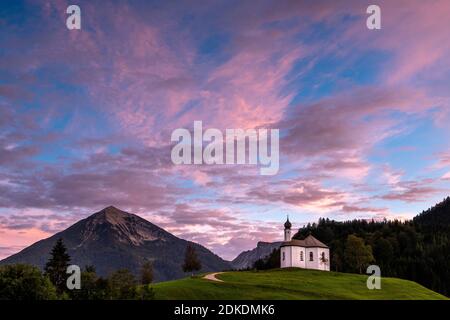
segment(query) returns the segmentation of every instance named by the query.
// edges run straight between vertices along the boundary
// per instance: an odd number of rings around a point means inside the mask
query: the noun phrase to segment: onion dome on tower
[[[285,223],[284,224],[285,229],[291,229],[292,225],[290,221],[289,222],[289,218],[287,215],[287,219]]]

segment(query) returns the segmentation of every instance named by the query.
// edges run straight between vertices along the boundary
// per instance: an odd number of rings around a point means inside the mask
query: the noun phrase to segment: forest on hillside
[[[349,249],[349,238],[354,240],[356,236],[364,244],[366,264],[377,264],[381,269],[382,277],[396,277],[415,281],[433,290],[448,296],[450,295],[450,196],[442,202],[416,216],[413,220],[405,221],[378,221],[356,220],[340,222],[327,219],[319,219],[318,223],[309,224],[300,230],[294,235],[293,239],[302,239],[311,234],[329,246],[331,253],[331,270],[341,272],[359,272],[354,263],[350,262],[348,258],[348,251],[354,252],[354,248]],[[255,263],[255,268],[264,269],[279,266],[279,250],[275,250],[267,259]]]

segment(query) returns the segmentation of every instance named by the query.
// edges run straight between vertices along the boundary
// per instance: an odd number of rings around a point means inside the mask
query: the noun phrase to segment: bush
[[[139,298],[142,300],[151,300],[155,299],[155,293],[153,289],[150,285],[144,285],[140,287],[138,292],[139,294]]]
[[[22,264],[18,264],[14,265],[10,265],[0,266],[0,300],[52,300],[57,298],[56,289],[47,277],[43,275],[38,268],[30,265]]]
[[[125,269],[121,269],[113,273],[108,279],[108,288],[110,299],[117,300],[121,300],[134,299],[138,298],[137,292],[136,288],[137,282],[133,274],[129,270]]]
[[[71,298],[74,300],[100,300],[104,299],[107,295],[108,285],[106,280],[97,276],[95,270],[90,269],[86,268],[86,271],[81,272],[81,289],[75,290],[70,291]]]

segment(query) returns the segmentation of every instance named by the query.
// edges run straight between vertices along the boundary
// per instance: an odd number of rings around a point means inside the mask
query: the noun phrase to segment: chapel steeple
[[[291,241],[291,229],[292,225],[290,221],[289,220],[289,216],[287,216],[287,219],[285,223],[284,224],[284,241]]]

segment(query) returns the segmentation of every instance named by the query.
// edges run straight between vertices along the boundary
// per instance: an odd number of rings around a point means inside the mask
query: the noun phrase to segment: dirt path
[[[224,272],[218,272],[214,273],[208,274],[203,277],[203,279],[219,282],[224,282],[224,281],[217,278],[216,279],[216,275],[221,274]]]

